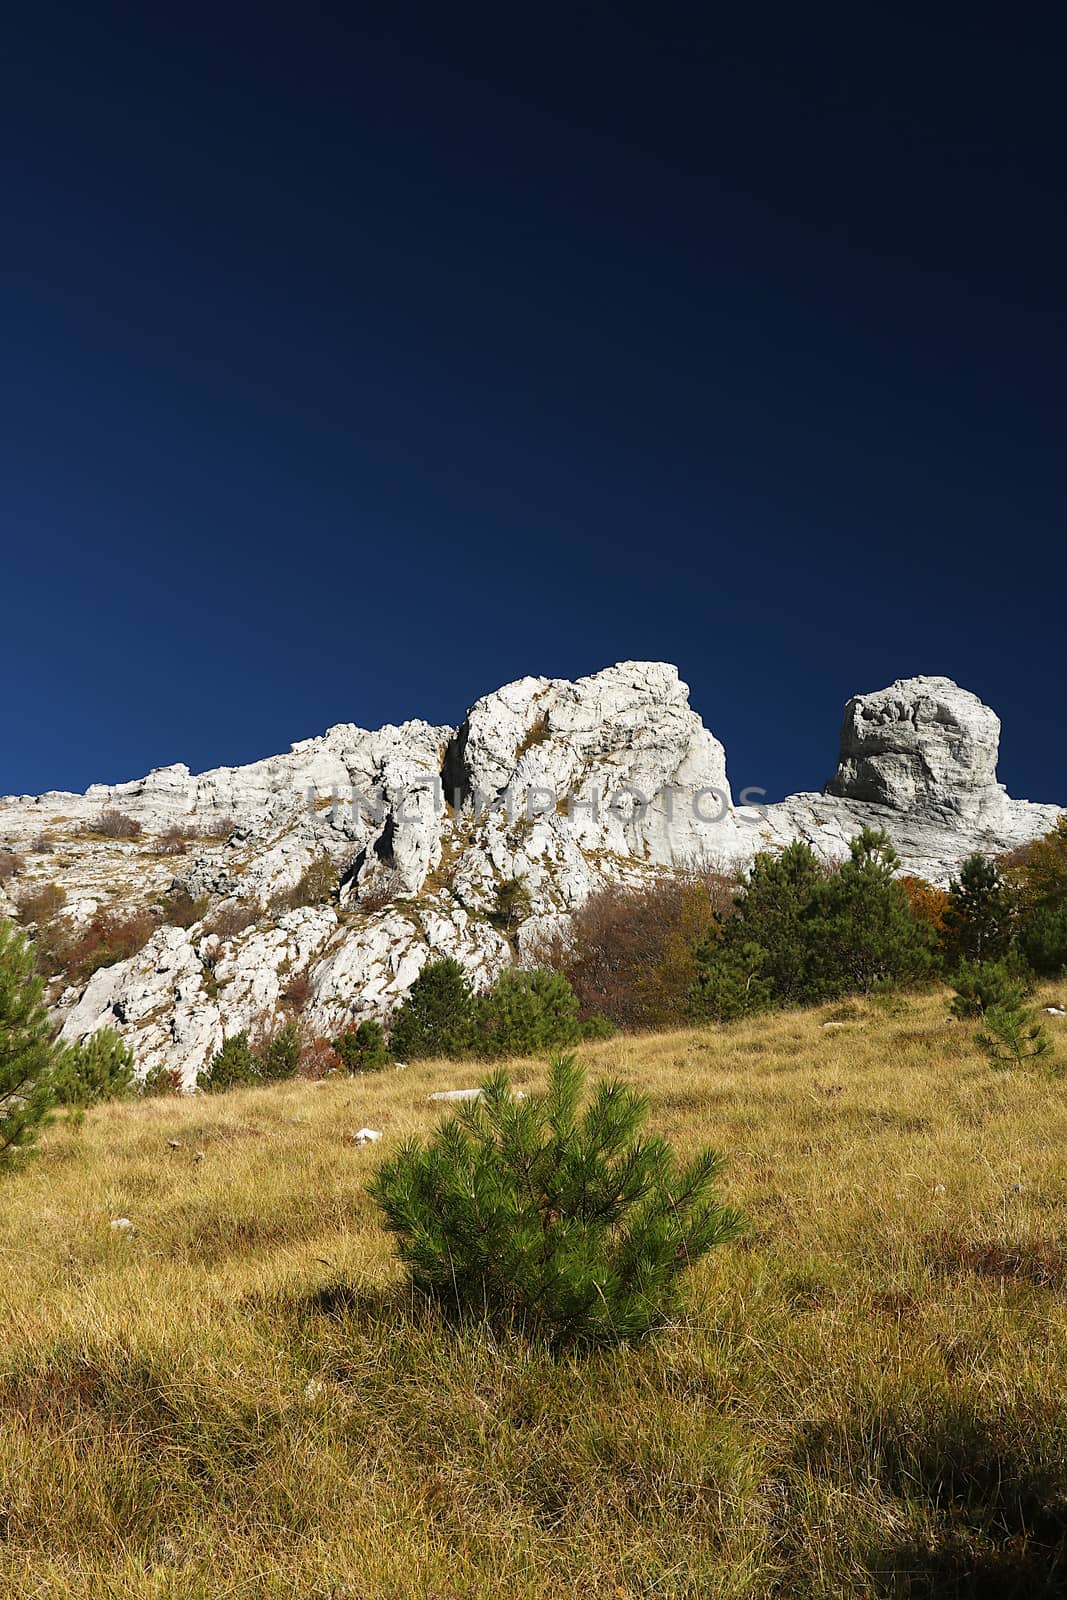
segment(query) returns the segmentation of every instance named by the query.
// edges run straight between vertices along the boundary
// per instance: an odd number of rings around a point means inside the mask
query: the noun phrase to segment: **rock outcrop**
[[[995,828],[1004,810],[1005,789],[995,781],[1001,726],[997,715],[972,694],[944,677],[918,677],[897,681],[887,689],[854,697],[845,708],[838,772],[827,787],[827,793],[852,800],[886,806],[897,812],[941,816],[973,826],[985,823]]]
[[[990,709],[946,678],[915,677],[848,702],[837,772],[823,794],[800,794],[768,806],[734,805],[722,746],[689,705],[688,690],[673,666],[629,661],[577,681],[524,678],[478,700],[457,730],[415,721],[370,732],[345,723],[265,761],[193,775],[185,765],[162,768],[135,782],[0,800],[0,843],[24,855],[27,864],[9,895],[55,882],[67,896],[61,915],[78,927],[103,910],[164,909],[178,892],[196,907],[191,927],[161,925],[137,956],[98,971],[82,986],[53,985],[52,999],[67,1040],[108,1024],[131,1038],[142,1070],[166,1063],[190,1085],[226,1035],[282,1014],[297,979],[308,1029],[323,1034],[396,1005],[430,955],[454,955],[482,986],[605,883],[632,882],[691,863],[742,866],[758,851],[803,837],[826,859],[840,859],[864,822],[888,830],[907,870],[943,883],[968,852],[1007,850],[1051,828],[1060,810],[1010,799],[995,779],[1000,722]],[[530,896],[532,914],[509,940],[491,920],[499,884],[521,877]],[[93,835],[93,819],[114,807],[141,823],[139,840],[112,840]],[[326,861],[338,886],[328,902],[299,904],[308,869]]]

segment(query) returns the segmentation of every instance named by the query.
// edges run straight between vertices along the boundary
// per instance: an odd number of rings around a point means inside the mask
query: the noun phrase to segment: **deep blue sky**
[[[197,769],[275,752],[338,721],[458,720],[471,699],[524,672],[573,676],[633,656],[676,661],[706,722],[726,742],[731,780],[780,793],[820,785],[832,771],[845,698],[915,672],[948,673],[995,705],[1006,724],[1000,776],[1025,797],[1067,801],[1064,725],[1065,41],[1024,11],[937,20],[893,6],[806,9],[620,6],[60,6],[8,10],[1,37],[0,460],[5,710],[0,793],[121,780],[177,759]]]

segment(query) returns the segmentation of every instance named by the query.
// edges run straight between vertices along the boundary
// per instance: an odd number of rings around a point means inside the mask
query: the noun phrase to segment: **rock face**
[[[995,779],[1001,726],[997,715],[972,694],[943,677],[919,677],[897,681],[887,689],[854,697],[845,708],[838,772],[826,792],[844,798],[885,806],[895,811],[954,817],[971,826],[987,822],[994,827],[1003,811],[1005,792]]]
[[[848,840],[867,822],[890,832],[906,870],[943,883],[968,852],[1007,850],[1051,828],[1059,808],[1011,800],[995,779],[1000,721],[975,697],[944,678],[912,678],[848,702],[837,773],[824,794],[797,794],[774,806],[734,806],[722,746],[694,712],[674,666],[627,661],[575,682],[527,677],[478,700],[457,730],[415,721],[370,732],[345,723],[262,762],[192,776],[185,765],[162,768],[132,783],[0,800],[0,841],[27,861],[9,896],[55,882],[67,896],[61,915],[78,928],[102,910],[154,909],[162,918],[176,891],[192,899],[197,919],[189,927],[161,924],[138,955],[98,971],[82,986],[53,985],[52,1000],[68,1041],[110,1025],[131,1039],[142,1072],[161,1064],[179,1069],[188,1087],[228,1034],[277,1022],[299,1002],[307,1031],[327,1036],[367,1015],[387,1016],[430,956],[453,955],[482,987],[605,883],[637,883],[688,863],[741,866],[758,851],[803,838],[828,861],[847,855]],[[509,941],[491,920],[500,883],[521,877],[533,911]],[[94,836],[92,819],[109,806],[133,816],[144,830],[137,841]],[[306,892],[306,871],[328,867],[336,892]]]

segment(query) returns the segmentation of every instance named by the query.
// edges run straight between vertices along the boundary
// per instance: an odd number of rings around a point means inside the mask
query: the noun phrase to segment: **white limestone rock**
[[[140,1076],[159,1064],[180,1069],[185,1087],[194,1088],[197,1073],[205,1067],[222,1042],[223,1032],[219,1008],[204,989],[204,970],[185,929],[161,926],[138,955],[94,973],[77,1002],[61,1010],[61,1040],[74,1044],[102,1027],[112,1027],[132,1045]]]
[[[580,848],[604,849],[665,865],[679,865],[702,856],[721,843],[714,830],[728,825],[732,805],[723,748],[688,705],[688,689],[673,666],[659,663],[626,662],[577,681],[526,678],[485,697],[472,707],[446,757],[445,784],[449,800],[456,794],[477,812],[494,803],[502,810],[510,794],[513,810],[575,840]],[[567,829],[553,829],[551,819],[566,816]]]
[[[945,678],[913,678],[848,702],[837,774],[824,794],[800,794],[761,808],[733,804],[722,746],[696,715],[674,666],[628,661],[574,682],[529,676],[478,700],[458,730],[415,721],[370,732],[345,723],[264,761],[193,775],[177,764],[130,783],[0,800],[0,843],[27,856],[18,886],[56,882],[68,896],[64,916],[82,925],[99,910],[159,907],[174,888],[208,900],[207,920],[234,906],[249,907],[253,924],[231,938],[161,926],[139,955],[51,996],[66,1040],[112,1025],[132,1043],[141,1073],[158,1063],[178,1067],[190,1087],[227,1034],[280,1019],[287,987],[296,975],[308,978],[307,1029],[328,1036],[363,1017],[387,1017],[429,958],[453,955],[482,989],[515,957],[528,961],[579,905],[606,884],[640,884],[663,870],[701,862],[736,868],[761,850],[804,838],[827,861],[845,857],[849,839],[866,823],[887,829],[904,869],[944,884],[967,853],[1009,850],[1051,828],[1061,811],[1010,799],[995,777],[999,721],[980,701]],[[340,901],[277,914],[277,899],[323,854],[341,876]],[[509,941],[490,921],[501,881],[522,878],[533,911]],[[131,812],[146,830],[136,842],[87,838],[83,825],[108,805]],[[186,854],[173,855],[159,835],[177,820],[192,840]],[[34,855],[32,842],[44,830],[55,838],[53,854]],[[203,836],[223,818],[223,837]]]
[[[919,677],[897,681],[887,689],[854,697],[845,708],[838,772],[827,786],[828,794],[886,807],[898,812],[936,816],[995,828],[1004,810],[1005,789],[995,781],[1001,726],[998,716],[975,696],[944,677]]]
[[[488,924],[473,919],[458,905],[447,914],[431,908],[388,911],[359,918],[345,925],[311,972],[312,994],[305,1014],[310,1025],[325,1034],[373,1016],[384,1018],[399,1003],[428,959],[448,956],[462,963],[477,988],[485,988],[511,957],[507,941]]]

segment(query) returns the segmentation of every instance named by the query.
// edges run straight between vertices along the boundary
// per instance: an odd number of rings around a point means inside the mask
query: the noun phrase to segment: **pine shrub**
[[[950,981],[957,994],[950,1004],[951,1014],[961,1020],[981,1018],[994,1009],[1017,1009],[1034,990],[1033,975],[1015,956],[1009,956],[998,961],[976,962],[964,961]]]
[[[852,993],[866,993],[916,984],[930,975],[934,962],[935,934],[927,921],[913,913],[910,896],[894,875],[899,862],[885,833],[865,827],[850,843],[849,859],[835,868],[822,864],[808,845],[796,841],[778,855],[763,852],[756,857],[738,893],[734,917],[697,949],[697,971],[693,990],[694,1012],[716,1020],[730,1020],[773,1007],[816,1004]]]
[[[380,1071],[391,1065],[393,1059],[387,1044],[381,1023],[375,1019],[364,1019],[354,1028],[343,1033],[332,1041],[332,1046],[345,1070],[350,1073]]]
[[[204,1092],[215,1093],[258,1081],[259,1075],[246,1030],[242,1030],[236,1034],[224,1039],[223,1044],[204,1071],[197,1075],[197,1087]]]
[[[53,1085],[56,1102],[76,1112],[83,1112],[90,1106],[116,1099],[128,1098],[133,1092],[135,1064],[132,1050],[115,1030],[104,1027],[66,1049],[59,1061],[53,1079]]]
[[[35,970],[35,951],[24,936],[8,922],[0,920],[0,1169],[10,1165],[18,1152],[31,1146],[50,1112],[54,1099],[52,1078],[63,1051],[52,1039],[52,1029],[43,998],[43,985]]]
[[[507,967],[502,970],[489,993],[478,1007],[478,1051],[488,1057],[530,1054],[575,1044],[582,1035],[577,997],[564,976],[548,969]]]
[[[1025,916],[1019,928],[1018,945],[1021,954],[1033,969],[1044,976],[1057,977],[1067,971],[1067,901],[1057,904],[1040,904]]]
[[[494,894],[494,906],[489,915],[490,922],[505,934],[512,934],[531,913],[532,903],[529,891],[521,878],[511,877],[497,883]]]
[[[1021,1006],[1002,1005],[991,1007],[984,1017],[984,1027],[976,1036],[977,1043],[998,1067],[1024,1066],[1031,1061],[1048,1057],[1052,1051],[1052,1044],[1046,1031],[1031,1011]]]
[[[259,1041],[253,1052],[253,1060],[257,1075],[262,1082],[275,1082],[294,1077],[299,1069],[301,1049],[300,1025],[293,1019],[268,1034]]]
[[[951,880],[949,887],[949,903],[944,915],[945,932],[942,937],[944,948],[950,958],[982,962],[995,961],[1006,953],[1011,943],[1013,930],[1013,902],[996,861],[979,854],[973,854],[963,861],[958,879]]]
[[[409,1060],[431,1057],[462,1056],[474,1047],[477,1027],[477,1005],[470,981],[464,968],[451,957],[427,963],[421,970],[394,1016],[391,1031],[391,1048],[398,1059]]]
[[[482,1095],[447,1120],[426,1145],[413,1139],[380,1167],[370,1186],[415,1287],[450,1317],[482,1317],[499,1328],[516,1328],[558,1347],[595,1347],[639,1340],[665,1321],[680,1307],[683,1274],[711,1248],[738,1235],[741,1218],[719,1202],[715,1188],[723,1158],[708,1149],[681,1166],[665,1141],[641,1132],[648,1108],[646,1098],[617,1082],[600,1082],[582,1110],[585,1074],[571,1054],[553,1062],[546,1094],[514,1097],[507,1075],[497,1074],[482,1085]]]
[[[264,1031],[252,1042],[246,1029],[225,1039],[206,1069],[197,1076],[197,1087],[204,1092],[215,1093],[246,1085],[281,1081],[295,1076],[299,1069],[302,1045],[299,1025],[292,1020],[279,1027]]]

